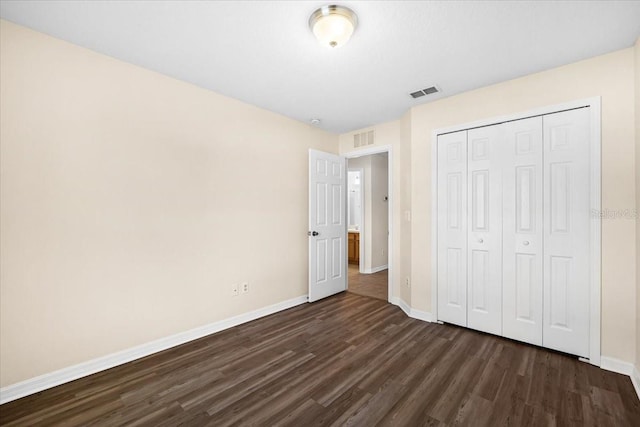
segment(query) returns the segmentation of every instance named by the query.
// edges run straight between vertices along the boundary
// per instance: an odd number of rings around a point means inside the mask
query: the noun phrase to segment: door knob
[[[525,241],[524,240],[523,245],[528,246],[529,245],[529,241]]]
[[[316,231],[309,231],[308,234],[308,236],[317,236],[320,234]]]
[[[479,238],[478,241],[479,243],[483,243],[483,239],[481,238]]]

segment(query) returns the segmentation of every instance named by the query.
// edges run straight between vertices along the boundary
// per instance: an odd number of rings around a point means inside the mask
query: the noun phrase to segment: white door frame
[[[360,195],[361,215],[361,219],[359,227],[359,241],[361,242],[364,235],[365,224],[364,217],[365,206],[364,201],[364,168],[349,168],[347,163],[347,172],[358,172],[360,177]],[[362,275],[364,272],[364,245],[359,243],[359,271]],[[347,213],[348,211],[348,200],[347,202]],[[347,227],[349,226],[347,217]],[[348,190],[348,181],[347,183],[347,192]],[[348,275],[347,278],[348,281]]]
[[[393,215],[393,153],[391,144],[390,145],[376,146],[355,150],[339,154],[345,158],[350,159],[375,154],[388,153],[388,239],[388,248],[387,252],[388,258],[388,302],[394,301],[392,292],[393,288]],[[363,253],[362,244],[361,246],[361,257]],[[365,184],[361,180],[361,185]],[[362,273],[362,268],[359,269]]]
[[[601,97],[594,97],[535,109],[523,112],[496,117],[433,130],[431,136],[431,166],[432,170],[431,203],[432,218],[431,225],[431,279],[432,301],[432,318],[437,321],[437,233],[438,229],[437,218],[437,135],[480,127],[494,125],[510,121],[584,107],[590,107],[590,160],[591,164],[590,187],[590,208],[592,213],[601,211]],[[590,357],[588,362],[597,366],[601,366],[601,220],[599,215],[591,215],[590,249]]]

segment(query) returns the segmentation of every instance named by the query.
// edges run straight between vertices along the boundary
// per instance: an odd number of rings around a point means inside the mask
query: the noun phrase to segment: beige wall
[[[307,293],[307,149],[338,152],[338,137],[275,114],[1,21],[0,26],[0,227],[0,387]],[[640,198],[640,107],[640,40],[631,48],[415,107],[398,120],[375,126],[377,145],[392,145],[393,197],[393,294],[418,310],[431,311],[430,240],[431,130],[443,127],[593,96],[602,96],[603,209],[633,209]],[[640,262],[640,222],[620,219],[603,221],[602,355],[640,363],[640,274],[636,275],[636,262]],[[231,284],[249,280],[251,292],[232,298]],[[340,154],[354,151],[351,132],[339,137]]]
[[[637,214],[640,212],[640,38],[636,40],[634,52],[635,56],[635,139],[636,193],[636,355],[635,362],[636,370],[640,371],[640,270],[637,269],[640,264],[640,215]]]
[[[400,181],[401,189],[400,199],[393,202],[400,207],[397,207],[401,214],[399,218],[401,226],[399,248],[402,255],[401,259],[399,272],[400,286],[400,299],[410,306],[412,305],[411,294],[411,274],[412,264],[411,249],[412,241],[411,206],[411,191],[413,183],[412,178],[411,151],[411,145],[412,131],[411,126],[412,112],[411,110],[404,115],[400,121],[400,145],[399,149],[401,166],[396,171],[394,179]]]
[[[4,386],[163,337],[307,294],[307,155],[309,148],[338,152],[338,136],[240,102],[2,21],[0,27],[1,210],[0,261],[0,384]],[[231,284],[248,280],[251,292],[232,298]]]
[[[401,190],[402,197],[394,201],[394,211],[411,211],[411,222],[403,216],[401,235],[408,234],[399,245],[409,244],[410,248],[402,247],[402,259],[411,258],[410,264],[402,263],[396,282],[408,275],[411,279],[410,297],[406,296],[406,285],[398,283],[402,299],[418,310],[431,313],[431,133],[436,129],[600,95],[602,102],[602,208],[613,210],[631,210],[635,208],[634,103],[634,48],[629,48],[609,54],[443,99],[412,108],[400,121],[373,126],[377,133],[399,122],[397,150],[401,152],[400,166],[394,169],[394,180],[407,186]],[[636,254],[635,239],[636,225],[634,219],[604,219],[602,226],[602,355],[630,362],[635,361],[637,335],[636,324]],[[348,151],[351,133],[340,136],[341,153]]]

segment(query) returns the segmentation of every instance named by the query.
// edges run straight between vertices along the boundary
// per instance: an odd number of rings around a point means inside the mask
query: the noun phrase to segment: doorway
[[[389,301],[389,241],[390,219],[389,186],[389,154],[387,151],[348,158],[347,202],[348,248],[347,254],[348,276],[348,291],[356,294]]]

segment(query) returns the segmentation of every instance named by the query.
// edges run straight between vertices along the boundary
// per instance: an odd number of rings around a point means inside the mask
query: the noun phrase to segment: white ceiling
[[[0,17],[114,57],[308,123],[311,118],[322,119],[320,127],[333,132],[345,132],[398,118],[412,106],[480,87],[632,46],[640,33],[640,1],[507,1],[339,1],[359,14],[359,26],[350,42],[342,48],[331,50],[318,44],[308,27],[308,18],[315,9],[329,3],[325,1],[33,1],[4,1],[0,2]],[[413,100],[408,93],[436,84],[443,93]]]

